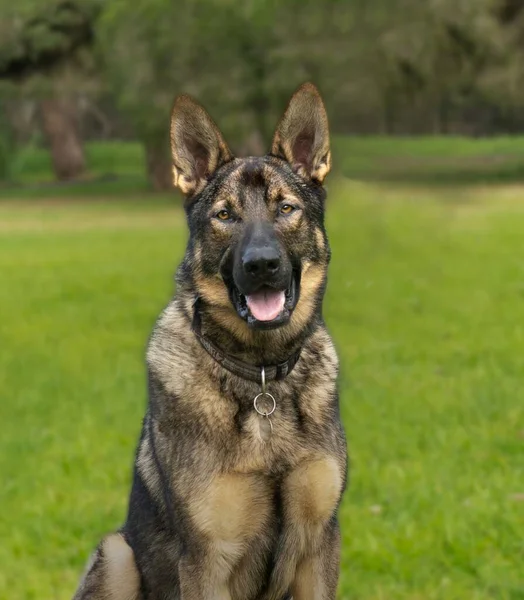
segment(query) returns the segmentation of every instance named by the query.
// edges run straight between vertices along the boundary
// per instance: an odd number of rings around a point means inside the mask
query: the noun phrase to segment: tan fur
[[[249,550],[250,541],[261,532],[269,517],[272,509],[271,488],[263,476],[252,474],[228,474],[217,476],[193,498],[189,505],[192,519],[195,525],[206,537],[209,543],[207,559],[199,564],[197,593],[195,589],[195,582],[187,573],[183,576],[187,590],[182,598],[203,598],[227,600],[231,599],[230,588],[230,579],[234,568]],[[190,575],[193,571],[191,565],[188,570]]]
[[[194,179],[187,175],[184,175],[182,171],[173,166],[172,168],[173,178],[173,186],[179,188],[183,194],[197,193],[203,186],[203,181]]]
[[[197,242],[195,245],[194,253],[195,261],[195,265],[197,274],[199,274],[201,262],[202,262],[202,255],[203,253],[201,244]]]
[[[217,546],[223,543],[233,545],[237,544],[244,545],[259,531],[270,514],[271,506],[271,489],[263,476],[252,474],[229,474],[216,477],[207,488],[191,505],[191,512],[195,523]]]
[[[209,553],[204,560],[196,563],[189,557],[184,557],[179,564],[179,570],[181,594],[182,600],[231,600],[231,596],[229,591],[229,587],[226,582],[229,570],[228,565],[224,565],[219,556],[213,553]]]
[[[107,536],[103,544],[103,548],[105,564],[105,578],[107,589],[107,600],[135,600],[138,598],[139,580],[139,575],[135,565],[133,552],[120,534]]]
[[[316,292],[320,287],[324,279],[325,274],[323,265],[315,265],[305,263],[303,267],[300,298],[292,316],[289,327],[292,335],[303,328],[310,318],[313,312]]]
[[[283,496],[285,520],[287,527],[272,576],[267,596],[264,600],[275,600],[281,597],[294,585],[302,592],[310,584],[309,580],[301,581],[315,562],[307,559],[316,556],[320,546],[325,525],[335,511],[343,482],[341,467],[333,457],[323,457],[321,458],[311,458],[304,461],[288,475],[283,484]],[[325,579],[321,573],[317,573],[315,580],[317,590],[322,589]]]
[[[291,586],[291,590],[293,600],[323,600],[327,598],[326,593],[326,585],[321,571],[322,567],[320,559],[316,556],[309,556],[300,563],[297,568],[295,578]]]
[[[172,334],[178,331],[188,343],[193,342],[193,336],[188,330],[186,321],[181,311],[174,304],[170,304],[159,319],[159,327],[154,333],[147,351],[147,362],[155,365],[155,370],[162,375],[166,388],[170,393],[181,396],[190,382],[184,374],[184,367],[188,368],[190,373],[193,369],[193,364],[184,347],[184,343],[174,342]],[[172,364],[180,365],[180,371],[173,369]]]
[[[142,476],[148,489],[154,498],[158,499],[158,497],[161,493],[161,484],[153,456],[149,438],[146,437],[142,442],[138,452],[136,463],[137,469]]]
[[[213,306],[223,307],[234,316],[238,318],[231,304],[227,290],[222,280],[218,277],[211,279],[212,278],[196,277],[195,280],[195,284],[199,293],[207,302]]]
[[[325,250],[325,243],[324,236],[321,230],[317,227],[315,230],[315,236],[318,248],[322,250]]]
[[[315,524],[325,521],[332,515],[341,491],[342,479],[339,465],[333,457],[328,457],[304,463],[289,475],[285,483],[285,496],[287,500],[287,509],[294,520],[304,524]]]

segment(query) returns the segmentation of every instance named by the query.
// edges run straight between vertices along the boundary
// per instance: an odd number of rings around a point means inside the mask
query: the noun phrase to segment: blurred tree
[[[14,136],[10,122],[8,118],[8,114],[5,100],[0,99],[0,181],[6,181],[10,179],[11,171],[11,158],[13,151],[14,144],[13,140]]]
[[[137,0],[131,12],[126,0],[114,0],[105,10],[101,22],[100,37],[109,79],[121,109],[128,115],[145,147],[150,178],[156,189],[164,189],[171,186],[171,169],[168,148],[169,113],[176,93],[187,92],[197,96],[210,110],[220,124],[232,146],[259,145],[261,135],[264,102],[260,84],[264,67],[261,55],[256,21],[246,19],[252,7],[238,4],[232,0],[181,0],[175,4],[170,0]]]
[[[55,172],[58,179],[71,179],[81,176],[85,169],[85,158],[78,125],[78,98],[87,78],[92,77],[94,70],[93,56],[94,24],[102,0],[55,0],[45,3],[34,0],[23,0],[0,8],[0,78],[14,83],[29,94],[39,98],[43,132],[50,148]]]
[[[0,76],[15,81],[41,96],[42,121],[61,178],[81,173],[83,162],[75,108],[78,92],[103,83],[145,147],[149,179],[157,190],[172,187],[168,140],[169,114],[175,93],[188,92],[198,97],[218,121],[234,151],[249,155],[267,150],[272,130],[293,88],[309,78],[325,93],[333,131],[370,133],[476,133],[524,125],[522,106],[524,95],[524,11],[521,0],[269,0],[135,0],[131,11],[128,0],[49,0],[22,0],[15,6],[1,0],[10,8],[0,8]]]
[[[108,78],[121,109],[127,115],[145,146],[150,178],[156,188],[169,188],[171,179],[168,140],[169,113],[175,93],[188,92],[197,96],[210,110],[223,129],[233,149],[245,153],[258,153],[268,146],[274,122],[295,86],[307,79],[313,79],[325,93],[334,130],[394,133],[442,133],[464,130],[466,124],[480,123],[479,110],[491,115],[507,100],[497,97],[497,86],[490,83],[499,69],[507,76],[512,69],[506,58],[511,54],[493,11],[493,0],[325,0],[321,3],[311,0],[191,0],[137,0],[131,12],[127,0],[114,0],[106,5],[99,29]]]
[[[359,74],[358,79],[374,101],[368,103],[372,112],[372,120],[377,121],[378,112],[382,107],[382,131],[390,133],[444,133],[461,130],[465,125],[469,109],[488,105],[489,101],[481,83],[487,72],[499,62],[502,48],[499,28],[491,13],[492,0],[432,0],[424,3],[414,0],[374,0],[365,5],[355,17],[355,34],[366,68],[360,69],[354,62],[352,70]],[[367,105],[356,98],[357,105]]]
[[[500,120],[509,120],[513,125],[516,121],[524,128],[524,2],[520,0],[493,0],[493,6],[492,13],[500,25],[499,32],[501,50],[499,61],[487,73],[482,81],[483,87],[493,102],[498,107]]]
[[[291,0],[247,0],[241,3],[230,0],[181,0],[175,4],[170,0],[138,0],[130,12],[126,0],[114,0],[106,9],[101,20],[101,40],[109,77],[121,108],[129,116],[145,146],[151,178],[157,188],[170,186],[171,173],[167,142],[169,113],[175,93],[190,92],[206,105],[223,130],[233,150],[243,154],[256,154],[268,149],[273,129],[293,88],[310,77],[320,84],[337,81],[345,86],[344,51],[348,45],[350,14],[344,1],[330,0],[325,3]]]

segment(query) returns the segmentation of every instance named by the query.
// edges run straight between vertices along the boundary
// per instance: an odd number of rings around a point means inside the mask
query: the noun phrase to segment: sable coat
[[[183,191],[190,235],[186,254],[177,272],[177,294],[158,319],[147,350],[149,402],[137,451],[127,519],[120,531],[103,539],[90,562],[75,598],[102,600],[284,600],[335,600],[338,577],[340,541],[337,512],[346,483],[347,463],[346,442],[340,419],[336,382],[339,363],[323,321],[321,311],[330,252],[324,224],[325,193],[322,183],[331,163],[327,117],[316,87],[306,83],[295,93],[276,131],[270,155],[260,158],[234,159],[213,121],[201,106],[185,95],[175,101],[171,126],[174,183]],[[267,395],[261,397],[256,411],[253,400],[262,390],[256,375],[263,366],[277,378],[267,382]],[[284,362],[283,370],[271,368]]]

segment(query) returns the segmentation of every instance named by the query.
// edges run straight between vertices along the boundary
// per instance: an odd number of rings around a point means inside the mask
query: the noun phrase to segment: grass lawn
[[[343,550],[340,598],[351,600],[524,600],[524,190],[515,186],[422,188],[337,181],[331,183],[328,221],[333,253],[325,315],[342,357],[341,403],[352,455],[352,479],[342,507]],[[0,440],[0,597],[11,600],[70,599],[89,553],[102,535],[118,526],[124,518],[134,450],[145,405],[144,347],[152,325],[173,291],[172,276],[186,241],[184,218],[175,198],[145,196],[141,199],[0,201],[0,421],[3,425]]]

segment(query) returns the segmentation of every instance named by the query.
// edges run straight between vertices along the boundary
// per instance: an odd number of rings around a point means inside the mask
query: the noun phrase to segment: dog
[[[337,390],[338,359],[321,314],[330,252],[324,222],[326,192],[322,184],[331,167],[328,121],[322,98],[314,84],[305,83],[294,93],[273,137],[271,152],[263,157],[235,158],[206,110],[186,94],[177,98],[172,112],[170,129],[174,185],[182,191],[190,234],[187,249],[176,276],[176,294],[160,316],[150,338],[147,353],[149,401],[137,450],[127,518],[121,529],[102,540],[89,563],[73,600],[312,600],[335,600],[339,574],[340,534],[337,514],[347,480],[348,466],[346,439],[340,417]]]

